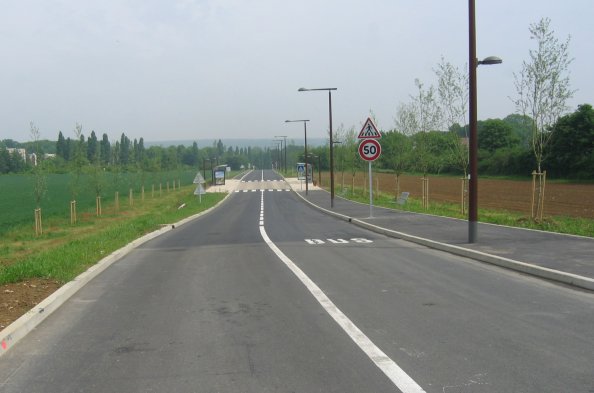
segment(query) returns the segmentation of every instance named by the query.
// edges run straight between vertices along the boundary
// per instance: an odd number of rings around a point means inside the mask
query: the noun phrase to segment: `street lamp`
[[[274,139],[271,141],[275,142],[277,142],[273,145],[277,152],[276,155],[277,163],[280,162],[280,166],[279,164],[277,168],[281,168],[282,171],[282,140],[278,139]]]
[[[486,65],[501,64],[503,60],[494,56],[490,56],[480,61],[476,58],[476,33],[475,10],[475,0],[469,0],[469,123],[470,127],[469,140],[469,164],[470,168],[469,191],[468,243],[475,243],[477,239],[478,199],[478,143],[477,120],[477,69],[478,65]]]
[[[287,149],[286,140],[287,136],[275,136],[275,138],[283,138],[284,142],[284,168],[285,174],[287,171]]]
[[[332,116],[331,91],[338,89],[336,88],[316,88],[312,89],[302,88],[297,89],[299,92],[310,91],[328,91],[329,105],[329,127],[330,149],[330,180],[331,208],[335,207],[334,206],[334,177],[333,144]]]
[[[208,159],[203,157],[203,178],[206,179],[205,169],[206,165],[206,161],[209,161],[210,163],[210,159]]]
[[[321,171],[320,160],[320,156],[312,155],[310,155],[311,157],[317,159],[318,161],[318,165],[317,163],[318,169],[318,186],[321,187],[321,174],[320,169]]]
[[[306,191],[306,195],[308,195],[308,175],[307,154],[307,129],[306,125],[309,120],[285,120],[285,123],[296,122],[303,122],[304,126],[304,136],[305,148],[304,152],[305,156],[305,177]]]
[[[283,171],[283,140],[281,139],[274,139],[271,141],[276,142],[278,142],[277,145],[278,146],[277,149],[280,149],[278,153],[278,159],[280,163],[279,168],[279,170]]]

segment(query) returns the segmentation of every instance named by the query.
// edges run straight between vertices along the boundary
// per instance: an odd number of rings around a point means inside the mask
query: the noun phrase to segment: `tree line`
[[[87,139],[82,132],[77,138],[66,137],[59,131],[57,141],[42,140],[38,142],[40,157],[45,153],[56,154],[55,158],[40,160],[48,171],[57,173],[70,171],[75,165],[91,166],[98,165],[108,171],[118,169],[125,171],[132,170],[159,171],[172,170],[181,167],[209,168],[222,164],[229,165],[234,171],[251,166],[259,168],[284,167],[284,153],[281,148],[239,147],[226,147],[221,140],[214,141],[210,147],[198,148],[196,141],[190,146],[155,146],[145,147],[144,138],[130,140],[124,133],[113,143],[105,133],[99,140],[93,130]],[[468,124],[462,125],[455,123],[447,131],[431,131],[419,132],[408,135],[396,128],[382,132],[382,154],[373,167],[377,169],[398,173],[413,172],[439,174],[465,175],[454,143],[465,144]],[[502,119],[490,119],[478,121],[479,173],[486,175],[527,176],[536,163],[531,147],[531,117],[519,114],[511,114]],[[550,130],[552,137],[543,154],[547,159],[547,169],[552,177],[576,179],[594,179],[594,110],[590,104],[578,105],[577,110],[558,119]],[[341,142],[335,146],[335,169],[339,171],[363,170],[363,163],[357,152],[358,142],[356,128],[347,129],[342,126],[335,133],[334,140]],[[9,153],[7,148],[26,148],[28,153],[35,151],[34,142],[19,143],[11,140],[2,140],[0,144],[0,173],[21,173],[33,171],[32,163],[24,160],[17,152]],[[327,146],[308,147],[311,163],[325,171],[329,170],[329,150]],[[304,162],[303,145],[292,143],[287,146],[287,167],[293,169],[297,162]]]
[[[432,130],[407,134],[396,128],[381,132],[382,155],[374,164],[375,169],[401,174],[405,173],[465,175],[465,163],[460,163],[460,156],[456,148],[459,144],[465,147],[468,140],[464,130],[468,128],[468,123],[462,126],[456,123],[445,131]],[[531,146],[531,118],[518,114],[511,114],[502,119],[490,119],[478,121],[479,173],[483,175],[528,177],[537,164]],[[577,110],[560,118],[549,131],[553,135],[542,154],[547,158],[547,170],[550,175],[557,178],[580,179],[594,180],[594,110],[590,104],[578,105]],[[335,131],[334,140],[342,142],[335,146],[335,169],[339,172],[354,172],[365,169],[366,162],[360,159],[358,152],[358,131],[353,127],[347,130],[342,127]],[[317,168],[318,160],[323,170],[329,170],[329,146],[307,148],[311,155],[310,160]],[[303,150],[292,161],[303,160]]]
[[[106,171],[140,171],[157,172],[192,167],[199,169],[205,167],[209,169],[218,165],[226,165],[236,170],[250,166],[271,167],[273,159],[277,159],[271,148],[249,147],[226,147],[221,140],[213,141],[211,146],[199,148],[196,141],[190,146],[181,145],[164,147],[160,146],[145,147],[144,137],[131,139],[123,132],[118,140],[112,141],[104,132],[100,140],[94,130],[86,138],[81,125],[76,124],[73,137],[67,137],[59,130],[57,141],[43,140],[21,143],[8,139],[0,141],[0,174],[33,172],[36,163],[28,157],[24,160],[17,151],[9,153],[8,148],[23,148],[27,150],[27,154],[36,153],[38,163],[49,173],[59,173],[70,172],[75,168],[97,166]]]

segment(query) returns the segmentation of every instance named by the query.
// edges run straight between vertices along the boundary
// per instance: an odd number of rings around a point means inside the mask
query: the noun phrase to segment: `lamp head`
[[[502,59],[496,56],[490,56],[478,62],[479,65],[491,65],[500,64],[503,62]]]

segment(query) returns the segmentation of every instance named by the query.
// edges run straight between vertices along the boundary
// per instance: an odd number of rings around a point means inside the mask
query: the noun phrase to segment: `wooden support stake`
[[[96,213],[97,217],[100,217],[102,214],[102,209],[101,198],[102,197],[98,196],[96,198]]]
[[[37,236],[39,236],[43,234],[42,221],[41,208],[38,208],[34,210],[35,216],[35,232]]]
[[[73,225],[77,223],[77,222],[76,201],[74,200],[70,202],[70,221],[71,225]]]
[[[422,183],[422,206],[424,209],[428,209],[429,205],[429,180],[425,175],[422,179],[421,177]]]

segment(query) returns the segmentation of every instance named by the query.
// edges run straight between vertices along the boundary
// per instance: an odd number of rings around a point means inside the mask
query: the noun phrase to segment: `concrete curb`
[[[329,215],[334,217],[380,234],[412,242],[456,255],[465,257],[523,273],[587,290],[594,291],[594,279],[560,271],[510,259],[458,246],[447,244],[381,227],[338,213],[328,210],[317,205],[304,198],[301,194],[293,190],[303,201]]]
[[[101,260],[71,281],[64,285],[0,332],[0,357],[6,353],[16,344],[78,291],[107,268],[137,247],[157,237],[208,213],[215,209],[227,200],[231,193],[228,193],[223,199],[214,206],[204,211],[186,218],[176,223],[164,226],[160,229],[147,234],[135,240],[123,247],[115,251]]]

